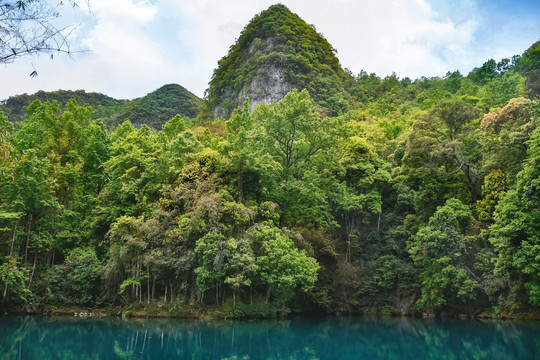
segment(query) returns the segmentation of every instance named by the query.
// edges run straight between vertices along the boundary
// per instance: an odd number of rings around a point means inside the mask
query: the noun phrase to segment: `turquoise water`
[[[282,321],[237,321],[132,320],[52,317],[0,317],[0,359],[227,359],[244,360],[267,359],[454,359],[540,359],[540,322],[499,322],[493,321],[344,317],[300,317]]]

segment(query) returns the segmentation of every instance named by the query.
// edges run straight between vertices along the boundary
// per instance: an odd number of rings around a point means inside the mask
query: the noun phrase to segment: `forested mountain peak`
[[[0,103],[0,110],[13,122],[22,122],[26,116],[25,108],[35,100],[40,100],[41,102],[56,101],[65,106],[70,99],[75,99],[78,105],[91,106],[93,111],[92,118],[96,119],[101,118],[109,127],[115,127],[122,123],[125,119],[129,119],[133,125],[140,127],[143,123],[153,128],[158,129],[177,114],[190,118],[194,118],[198,115],[201,101],[198,97],[180,85],[176,84],[167,84],[141,98],[137,98],[130,101],[126,100],[118,100],[103,94],[81,90],[74,91],[66,90],[60,90],[51,92],[41,91],[31,95],[25,94],[13,96]]]
[[[103,112],[106,109],[115,109],[125,104],[128,100],[118,100],[103,94],[94,92],[87,92],[83,90],[78,90],[74,91],[68,90],[60,90],[49,92],[41,90],[33,94],[23,94],[10,97],[0,103],[0,111],[4,112],[7,117],[13,122],[19,122],[24,120],[26,114],[25,109],[31,102],[37,99],[42,102],[55,101],[65,105],[71,99],[75,99],[79,105],[90,106],[94,109],[94,118],[108,116],[107,111]]]
[[[308,90],[318,105],[326,109],[332,114],[337,114],[347,108],[348,100],[347,83],[353,79],[342,68],[335,54],[336,51],[322,35],[317,32],[313,25],[308,24],[282,4],[276,4],[258,14],[246,25],[235,44],[230,47],[228,54],[220,60],[207,89],[209,104],[214,116],[227,118],[235,108],[242,104],[246,97],[249,97],[251,106],[261,102],[271,103],[280,100],[294,88]]]
[[[176,84],[167,84],[141,98],[135,99],[127,103],[117,112],[104,121],[106,124],[116,126],[120,124],[127,118],[131,121],[133,125],[138,126],[145,124],[152,128],[161,129],[161,126],[177,114],[190,118],[194,118],[199,114],[200,99],[192,93],[180,85]]]

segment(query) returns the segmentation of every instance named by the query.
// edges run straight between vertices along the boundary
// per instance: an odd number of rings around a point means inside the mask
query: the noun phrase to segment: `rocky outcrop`
[[[295,88],[299,90],[307,89],[317,104],[335,114],[339,113],[348,102],[350,95],[346,89],[350,76],[341,67],[333,49],[326,39],[307,23],[283,5],[275,5],[255,16],[250,23],[246,26],[235,44],[230,47],[229,53],[220,60],[207,89],[208,108],[215,118],[228,118],[234,109],[242,104],[246,98],[250,99],[250,107],[262,102],[272,103],[280,100],[289,92]]]

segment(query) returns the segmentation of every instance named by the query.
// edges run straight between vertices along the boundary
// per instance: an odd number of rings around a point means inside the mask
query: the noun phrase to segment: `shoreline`
[[[23,316],[33,316],[87,318],[115,318],[138,319],[173,319],[196,320],[258,320],[287,319],[294,316],[323,316],[346,317],[358,316],[391,317],[434,319],[485,320],[491,320],[508,321],[521,320],[540,321],[540,312],[529,312],[496,314],[488,312],[483,312],[473,316],[465,314],[457,314],[420,312],[384,314],[371,308],[356,312],[316,312],[310,313],[306,312],[288,313],[284,315],[278,314],[273,307],[269,305],[269,313],[265,316],[253,313],[242,316],[235,314],[233,309],[226,309],[222,307],[206,306],[183,306],[182,309],[175,308],[175,304],[149,304],[159,306],[157,311],[155,306],[134,309],[132,304],[126,307],[99,307],[63,306],[53,306],[45,311],[31,312],[3,312],[4,316],[16,315]]]

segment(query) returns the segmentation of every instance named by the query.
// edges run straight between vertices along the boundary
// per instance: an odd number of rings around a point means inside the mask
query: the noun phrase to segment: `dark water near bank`
[[[237,321],[134,320],[26,317],[0,317],[0,359],[227,359],[244,360],[267,359],[403,359],[540,359],[540,322],[504,322],[490,321],[347,317],[342,318],[328,317],[319,318],[299,317],[284,321]]]

